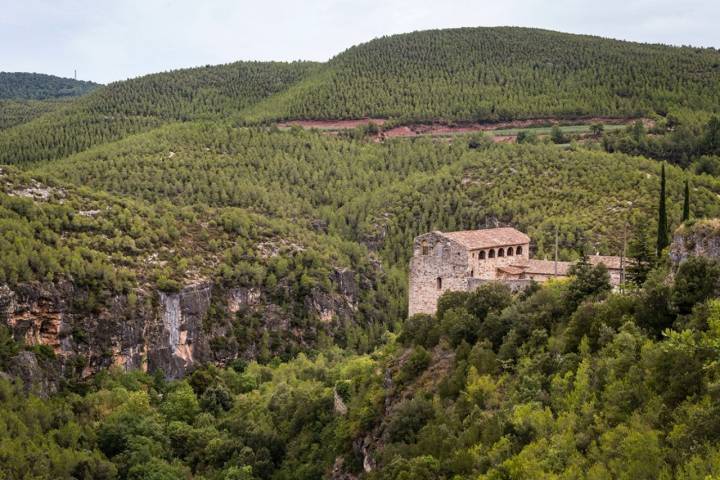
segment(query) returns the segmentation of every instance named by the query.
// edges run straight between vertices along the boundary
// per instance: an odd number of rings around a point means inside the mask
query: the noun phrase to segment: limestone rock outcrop
[[[720,219],[707,219],[697,221],[691,224],[682,226],[677,229],[673,236],[673,240],[670,247],[670,257],[673,264],[676,268],[683,261],[690,256],[703,256],[720,260]]]
[[[259,288],[238,287],[232,288],[207,281],[188,285],[176,292],[162,292],[146,287],[137,289],[130,295],[118,295],[106,300],[99,306],[88,307],[87,293],[66,280],[52,284],[28,283],[14,286],[0,285],[0,325],[5,325],[16,339],[27,347],[42,346],[44,352],[54,357],[55,376],[80,379],[112,366],[130,370],[162,371],[167,378],[179,378],[198,365],[205,363],[227,364],[237,358],[248,360],[256,358],[260,352],[262,332],[269,332],[287,342],[293,342],[301,348],[318,335],[316,331],[303,331],[292,316],[297,314],[273,302],[272,294]],[[331,290],[312,289],[302,304],[305,317],[318,319],[317,325],[302,328],[324,328],[332,335],[332,328],[353,317],[358,308],[359,290],[355,272],[347,269],[334,269],[329,276]],[[32,351],[24,350],[13,360],[14,370],[8,373],[34,384],[42,384],[42,390],[52,392],[54,387],[39,373],[48,369]],[[233,329],[253,323],[252,337],[239,345],[232,335]]]

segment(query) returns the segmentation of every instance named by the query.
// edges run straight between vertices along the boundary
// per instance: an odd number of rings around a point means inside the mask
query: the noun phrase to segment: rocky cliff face
[[[673,235],[673,240],[670,249],[670,257],[674,266],[678,265],[689,256],[703,256],[718,259],[720,259],[720,219],[699,220],[691,225],[680,226]]]
[[[52,284],[24,284],[11,288],[0,285],[0,322],[9,328],[16,340],[22,340],[26,346],[44,346],[55,354],[58,376],[82,378],[114,365],[128,370],[141,369],[152,372],[162,370],[168,378],[179,378],[196,365],[209,362],[225,364],[237,358],[256,359],[264,331],[301,346],[310,346],[307,338],[315,338],[317,332],[308,332],[298,328],[294,321],[297,314],[273,303],[266,292],[253,288],[228,288],[205,282],[187,286],[174,293],[138,289],[130,295],[119,295],[90,311],[83,307],[85,292],[68,282]],[[357,310],[358,290],[354,271],[337,269],[330,276],[333,291],[312,290],[305,298],[303,316],[317,320],[306,324],[305,328],[323,328],[330,330],[337,320],[351,319]],[[33,382],[48,382],[39,376],[32,363],[38,360],[32,352],[23,352],[24,357],[15,359],[15,375]],[[242,328],[252,321],[258,326],[242,345],[233,339],[234,329]],[[52,391],[54,387],[45,385],[43,389]]]

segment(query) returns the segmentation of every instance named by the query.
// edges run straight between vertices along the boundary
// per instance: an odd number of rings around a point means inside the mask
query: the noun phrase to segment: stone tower
[[[414,241],[409,277],[409,297],[408,314],[411,316],[417,313],[435,313],[438,298],[446,291],[466,291],[476,287],[478,282],[473,280],[493,280],[497,278],[497,269],[501,267],[509,268],[513,263],[527,263],[529,251],[529,236],[513,228],[494,228],[492,229],[452,232],[443,232],[437,231],[418,236]]]

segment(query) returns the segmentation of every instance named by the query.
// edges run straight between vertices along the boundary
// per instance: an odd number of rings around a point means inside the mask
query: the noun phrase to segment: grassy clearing
[[[550,134],[552,127],[527,127],[525,128],[516,128],[502,129],[487,131],[486,133],[493,136],[515,136],[522,131],[525,131],[539,135],[546,135]],[[560,126],[561,131],[565,133],[571,134],[590,133],[590,125],[585,124]],[[604,130],[608,131],[621,129],[627,126],[623,124],[604,124]]]

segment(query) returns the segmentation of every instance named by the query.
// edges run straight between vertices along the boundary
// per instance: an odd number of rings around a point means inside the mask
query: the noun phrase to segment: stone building
[[[522,289],[533,282],[543,282],[551,278],[566,277],[572,262],[559,262],[531,259],[529,255],[530,239],[527,235],[513,228],[506,227],[479,230],[448,232],[435,231],[418,236],[414,239],[413,256],[410,262],[408,314],[427,313],[434,315],[438,298],[446,291],[472,291],[485,281],[501,281],[507,284],[514,290]],[[603,263],[608,269],[613,286],[621,283],[623,275],[620,257],[595,255],[588,258],[592,265]]]

